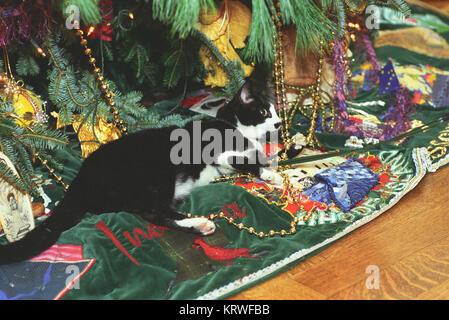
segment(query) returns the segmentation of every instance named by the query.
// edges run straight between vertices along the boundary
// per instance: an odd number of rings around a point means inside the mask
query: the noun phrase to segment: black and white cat
[[[201,134],[210,129],[217,130],[224,135],[231,130],[234,135],[244,141],[243,145],[237,146],[222,142],[222,151],[214,149],[211,155],[214,161],[205,161],[174,164],[172,149],[181,142],[174,140],[174,127],[144,130],[124,137],[104,145],[86,159],[64,197],[45,221],[20,240],[0,247],[0,264],[13,263],[28,259],[44,251],[57,241],[61,233],[79,223],[86,212],[97,214],[123,211],[139,215],[157,225],[183,229],[205,235],[212,234],[215,230],[215,224],[205,218],[189,218],[173,209],[176,205],[190,195],[194,188],[210,183],[215,178],[235,172],[249,172],[267,181],[278,183],[282,181],[278,174],[262,166],[266,161],[260,140],[268,133],[277,131],[281,123],[273,105],[266,99],[253,92],[247,82],[233,100],[218,110],[217,118],[201,121]],[[192,137],[195,124],[191,122],[183,128]],[[209,144],[201,139],[201,151]],[[199,141],[190,140],[190,150],[194,150],[193,145]],[[194,156],[191,151],[190,158]]]

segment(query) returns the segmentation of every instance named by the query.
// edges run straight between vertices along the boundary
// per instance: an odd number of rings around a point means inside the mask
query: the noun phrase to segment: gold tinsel
[[[100,117],[97,118],[97,122],[93,128],[92,124],[85,121],[82,125],[83,120],[83,116],[78,114],[73,116],[73,121],[71,124],[73,128],[78,134],[78,138],[81,144],[82,156],[86,158],[93,152],[98,149],[101,144],[105,144],[112,141],[117,139],[121,137],[120,130],[113,124],[107,122],[104,118]],[[51,115],[57,119],[57,128],[64,127],[62,126],[68,125],[61,122],[58,113],[52,111]],[[81,123],[82,124],[81,128],[80,127]]]
[[[239,1],[232,1],[224,0],[219,7],[217,11],[203,11],[200,15],[197,29],[208,37],[212,41],[223,56],[228,61],[237,60],[241,65],[244,72],[244,76],[247,77],[252,73],[253,67],[245,64],[233,48],[243,48],[245,45],[245,40],[249,34],[251,23],[251,11],[244,4]],[[205,85],[215,87],[215,86],[222,87],[227,84],[227,77],[222,66],[218,65],[209,49],[202,47],[199,53],[206,70],[208,71],[208,75],[204,80]]]

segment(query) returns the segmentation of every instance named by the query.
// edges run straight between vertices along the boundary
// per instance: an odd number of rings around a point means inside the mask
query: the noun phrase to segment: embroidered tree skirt
[[[282,188],[245,178],[213,184],[196,189],[188,200],[178,209],[200,215],[222,212],[236,222],[263,232],[289,230],[292,217],[302,218],[304,214],[312,213],[310,221],[297,223],[295,234],[262,238],[239,229],[222,219],[216,221],[218,227],[215,234],[204,238],[151,224],[125,212],[96,215],[87,213],[83,221],[63,234],[52,248],[29,261],[0,267],[0,299],[223,299],[277,275],[346,236],[361,226],[384,214],[421,181],[425,175],[438,169],[449,162],[448,146],[449,125],[444,123],[396,146],[390,145],[362,154],[351,154],[350,158],[355,159],[378,178],[353,208],[347,211],[327,199],[317,199],[299,192],[296,196],[297,201],[291,201]],[[412,18],[398,22],[386,10],[382,15],[381,31],[374,40],[377,56],[383,65],[391,58],[400,83],[412,92],[416,110],[409,119],[426,123],[449,112],[448,91],[449,58],[446,51],[438,51],[421,42],[415,47],[403,46],[402,32],[411,33],[410,28],[421,28],[416,34],[436,34],[443,47],[449,39],[449,19],[438,13],[414,6]],[[378,87],[369,85],[363,78],[364,68],[358,65],[358,69],[353,69],[352,93],[348,105],[357,109],[358,115],[381,117],[388,109],[388,97],[379,95]],[[63,189],[42,172],[40,184],[42,188],[42,200],[50,212],[63,194]],[[290,173],[290,177],[313,175],[345,161],[347,158],[333,158],[311,165],[297,167]],[[68,183],[75,176],[80,165],[79,154],[75,147],[58,155],[66,161],[63,177]],[[329,149],[344,149],[350,136],[320,133],[318,137],[323,145]],[[383,34],[383,29],[397,34]],[[46,218],[38,218],[37,225]],[[3,235],[0,243],[7,243]]]

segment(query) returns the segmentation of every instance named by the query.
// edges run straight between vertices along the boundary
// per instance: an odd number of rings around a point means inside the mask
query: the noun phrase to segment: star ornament
[[[391,59],[382,69],[379,73],[379,89],[380,95],[384,95],[400,88],[400,84],[397,76],[394,70],[393,63],[392,65]]]

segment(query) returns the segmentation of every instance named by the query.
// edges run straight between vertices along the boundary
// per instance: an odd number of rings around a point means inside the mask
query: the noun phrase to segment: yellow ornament
[[[217,11],[213,11],[201,12],[197,29],[204,34],[211,40],[223,56],[228,61],[238,61],[242,67],[245,77],[249,77],[254,68],[244,63],[233,48],[243,48],[245,45],[245,40],[249,34],[251,25],[251,10],[239,1],[232,1],[224,0]],[[220,87],[224,87],[227,83],[227,76],[222,66],[218,65],[209,49],[203,46],[200,50],[199,54],[205,67],[208,72],[208,76],[204,80],[205,86]]]
[[[27,126],[29,126],[36,121],[36,116],[44,112],[43,107],[42,101],[40,100],[40,96],[38,96],[29,90],[23,88],[16,94],[15,94],[13,98],[14,102],[14,111],[21,119]],[[18,125],[24,125],[18,119],[17,122]]]
[[[351,14],[360,15],[363,13],[366,8],[368,4],[368,1],[359,1],[357,2],[345,0],[345,3]]]
[[[84,122],[82,125],[83,120],[83,116],[78,114],[73,116],[73,121],[71,124],[73,128],[78,134],[78,138],[80,142],[82,154],[83,157],[86,158],[93,152],[99,148],[101,144],[105,144],[114,140],[120,138],[121,134],[119,129],[113,124],[109,123],[102,117],[97,117],[97,122],[93,127],[91,123]],[[68,125],[61,122],[60,120],[59,113],[53,112],[50,114],[57,119],[57,128],[64,127],[62,126]]]
[[[23,88],[23,81],[16,81],[2,74],[0,77],[0,82],[1,86],[0,93],[4,95],[4,101],[9,100],[13,101],[14,113],[20,118],[15,121],[20,126],[29,126],[36,122],[46,122],[46,116],[40,96],[27,89]]]

